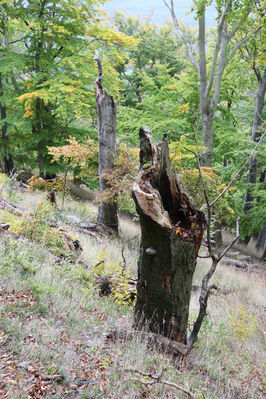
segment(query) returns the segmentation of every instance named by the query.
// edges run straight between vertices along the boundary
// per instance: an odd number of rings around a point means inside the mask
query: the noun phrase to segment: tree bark
[[[216,249],[220,249],[221,248],[223,243],[222,238],[222,222],[221,224],[215,215],[215,220],[213,224],[213,229],[212,236],[213,240],[214,238],[215,244]]]
[[[202,112],[202,124],[203,140],[203,144],[205,148],[206,146],[206,150],[202,151],[200,155],[200,162],[201,166],[207,167],[211,167],[212,165],[212,159],[214,143],[213,122],[213,115],[209,108],[209,106],[207,106]]]
[[[4,173],[10,175],[14,169],[14,162],[12,157],[8,150],[8,143],[9,141],[7,131],[7,124],[5,121],[2,127],[2,137],[4,149],[5,154],[3,158],[3,165]],[[1,119],[2,121],[6,119],[7,115],[6,110],[6,106],[2,103],[0,103],[0,107]],[[0,97],[4,96],[3,95],[3,90],[2,77],[0,72]]]
[[[109,187],[107,181],[102,176],[103,172],[113,169],[117,151],[116,136],[116,104],[112,96],[108,94],[102,85],[102,64],[97,54],[95,57],[98,65],[98,75],[95,86],[96,94],[96,101],[98,116],[98,133],[99,151],[98,160],[99,162],[98,171],[100,178],[100,194],[104,192]],[[113,203],[105,202],[101,203],[98,210],[98,223],[103,224],[118,233],[118,230],[117,201],[111,202]]]
[[[261,257],[263,259],[265,258],[266,248],[265,244],[266,236],[266,223],[264,223],[263,229],[259,232],[256,243],[256,245],[255,245],[258,250],[261,251],[264,249],[264,251]]]
[[[146,325],[152,332],[159,333],[182,343],[186,343],[187,337],[187,326],[189,311],[189,305],[192,286],[192,279],[195,269],[198,252],[206,225],[205,215],[201,211],[197,210],[193,200],[185,191],[175,171],[171,170],[170,165],[168,143],[166,138],[161,142],[153,144],[151,130],[147,127],[141,127],[140,132],[140,164],[141,168],[133,187],[133,196],[140,219],[141,230],[142,234],[138,271],[137,300],[135,310],[135,328],[140,329]]]
[[[262,114],[264,106],[264,101],[266,86],[266,69],[265,67],[263,76],[261,75],[258,67],[254,66],[258,82],[258,90],[257,88],[255,107],[253,120],[251,137],[253,142],[257,142],[261,136],[261,126],[263,121]],[[257,174],[258,166],[256,157],[252,157],[250,161],[248,177],[248,184],[256,184],[257,180]],[[248,214],[251,209],[254,198],[248,188],[245,194],[244,211],[245,214]],[[251,236],[246,236],[244,242],[248,246]],[[261,237],[264,237],[264,246],[265,244],[265,236],[263,234],[264,227],[261,232]]]

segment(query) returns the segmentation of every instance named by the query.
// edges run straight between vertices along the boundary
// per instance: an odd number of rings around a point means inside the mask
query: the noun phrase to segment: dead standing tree
[[[142,234],[138,271],[137,300],[135,310],[135,328],[141,328],[147,324],[150,330],[183,343],[187,342],[187,328],[192,281],[196,265],[198,251],[200,247],[206,224],[204,213],[196,209],[193,199],[189,197],[175,171],[171,170],[170,163],[168,143],[166,138],[161,142],[153,144],[151,130],[147,127],[141,127],[140,132],[140,171],[133,186],[133,196],[140,219],[141,230]]]
[[[98,163],[99,161],[98,171],[100,178],[100,195],[108,188],[108,184],[105,178],[103,177],[103,173],[113,169],[117,150],[116,139],[116,104],[112,96],[108,94],[102,85],[102,76],[103,74],[101,61],[96,51],[95,57],[98,67],[98,75],[95,86],[97,111],[98,113],[98,138],[99,146]],[[98,214],[98,223],[106,226],[117,232],[118,230],[117,202],[102,202],[99,207]]]

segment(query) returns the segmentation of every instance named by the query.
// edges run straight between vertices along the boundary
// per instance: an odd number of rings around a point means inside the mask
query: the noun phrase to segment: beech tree
[[[189,32],[182,29],[176,15],[174,7],[174,0],[163,0],[170,12],[177,32],[185,44],[190,61],[198,73],[200,82],[200,108],[203,139],[203,143],[206,148],[201,154],[201,165],[210,167],[212,164],[212,159],[214,144],[214,139],[213,122],[219,100],[221,88],[222,79],[227,66],[238,49],[247,41],[250,36],[256,34],[257,28],[253,32],[248,31],[239,37],[238,33],[241,27],[243,32],[244,26],[252,10],[252,6],[249,1],[219,0],[208,2],[204,0],[194,0],[194,7],[198,20],[198,41],[197,48],[192,44]],[[213,2],[218,14],[216,36],[213,53],[212,53],[209,67],[208,63],[209,53],[207,48],[208,44],[208,37],[205,24],[206,14],[206,6]]]
[[[252,39],[247,42],[241,51],[242,59],[247,62],[256,77],[257,87],[255,97],[254,114],[251,129],[251,140],[255,143],[259,141],[265,127],[263,125],[265,121],[265,117],[263,114],[265,103],[266,79],[266,68],[262,58],[263,58],[263,51],[265,36],[265,15],[262,1],[256,1],[257,10],[254,23],[261,27],[261,28],[257,36],[257,40]],[[265,180],[265,171],[263,167],[259,174],[259,167],[258,156],[251,158],[249,167],[248,180],[249,186],[245,194],[244,213],[248,216],[249,213],[253,206],[254,198],[254,194],[252,194],[252,188],[259,180],[259,184],[263,184]],[[258,250],[263,250],[265,245],[266,233],[266,223],[264,223],[258,235],[256,246]],[[247,234],[245,238],[245,243],[248,244],[252,234]]]
[[[4,0],[1,6],[1,15],[5,12],[8,17],[9,26],[19,25],[20,31],[14,59],[19,59],[16,71],[21,90],[13,95],[12,104],[16,104],[17,111],[24,106],[24,116],[20,114],[20,120],[16,127],[16,142],[23,137],[19,143],[24,149],[24,158],[30,165],[35,167],[36,153],[40,176],[46,176],[53,175],[58,168],[56,164],[51,165],[47,147],[66,144],[67,140],[70,136],[78,137],[88,135],[88,126],[92,127],[96,114],[95,99],[93,87],[96,73],[96,66],[94,60],[94,51],[99,47],[104,51],[106,56],[104,62],[107,77],[112,75],[112,79],[106,79],[106,84],[108,88],[112,87],[112,93],[118,95],[119,88],[118,75],[115,69],[116,64],[122,64],[124,57],[123,48],[133,44],[134,40],[113,30],[100,7],[103,2],[99,0],[62,0],[58,1],[36,0],[25,1],[21,0]],[[34,157],[25,158],[25,152],[34,154]],[[87,126],[81,125],[80,120],[87,120]],[[15,127],[15,119],[9,125]]]
[[[1,156],[3,163],[3,169],[5,173],[10,174],[14,169],[14,164],[8,133],[7,110],[7,104],[10,100],[8,93],[8,85],[15,86],[13,89],[18,88],[15,80],[13,68],[15,64],[16,58],[13,47],[19,40],[16,31],[16,38],[15,36],[14,27],[10,26],[9,19],[10,19],[9,14],[2,4],[0,6],[0,112],[1,122],[0,120],[2,134],[1,141]]]

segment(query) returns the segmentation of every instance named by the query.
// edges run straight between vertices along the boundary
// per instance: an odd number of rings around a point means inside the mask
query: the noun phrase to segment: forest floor
[[[139,376],[138,371],[159,375],[163,371],[163,379],[188,389],[197,399],[252,399],[263,397],[263,379],[265,359],[265,317],[265,274],[262,267],[242,270],[231,266],[220,264],[212,281],[223,290],[210,297],[208,314],[195,347],[182,364],[177,366],[169,354],[160,352],[150,346],[148,340],[140,340],[139,336],[128,334],[119,343],[108,340],[106,335],[115,329],[131,330],[133,315],[133,306],[120,295],[106,297],[100,296],[94,277],[96,264],[102,262],[98,272],[109,274],[121,269],[125,257],[128,274],[136,275],[140,232],[139,225],[126,218],[120,218],[120,238],[89,235],[77,229],[67,216],[74,216],[89,222],[95,222],[97,209],[93,204],[66,198],[63,213],[49,209],[45,201],[46,193],[31,193],[17,189],[10,190],[2,184],[0,195],[25,210],[23,225],[20,217],[0,208],[0,222],[9,222],[12,228],[0,234],[0,399],[51,398],[159,399],[188,398],[187,394],[177,389],[160,383],[148,384],[148,378]],[[83,250],[79,257],[60,257],[61,241],[44,219],[47,214],[71,237],[80,241]],[[194,278],[194,284],[198,285],[209,266],[209,260],[199,259]],[[192,291],[190,321],[191,326],[198,310],[198,291]],[[38,209],[38,218],[31,217],[34,210]],[[25,234],[18,229],[25,228]]]

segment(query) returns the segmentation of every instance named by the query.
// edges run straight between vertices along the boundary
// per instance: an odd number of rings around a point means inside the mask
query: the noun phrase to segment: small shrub
[[[70,181],[67,177],[65,185],[65,177],[58,177],[48,181],[36,175],[35,175],[30,178],[28,182],[29,188],[28,190],[32,192],[37,190],[44,191],[48,191],[54,189],[56,189],[57,192],[66,191],[69,189],[69,183]]]
[[[234,336],[239,339],[244,340],[253,336],[258,327],[257,325],[256,318],[244,308],[243,304],[239,310],[235,311],[231,316],[231,322],[233,330],[233,336]]]
[[[111,257],[103,251],[101,251],[97,259],[97,263],[99,263],[93,270],[97,275],[102,276],[108,276],[111,280],[113,288],[112,289],[112,295],[116,303],[121,304],[119,305],[131,303],[133,302],[131,293],[129,289],[130,288],[129,281],[130,275],[128,271],[131,268],[127,267],[126,270],[121,263],[113,264],[109,262],[107,264],[107,259]]]
[[[37,253],[30,248],[8,237],[4,240],[4,245],[0,247],[0,275],[4,275],[11,274],[15,272],[19,272],[23,278],[36,273],[39,269],[42,262],[42,255]]]

